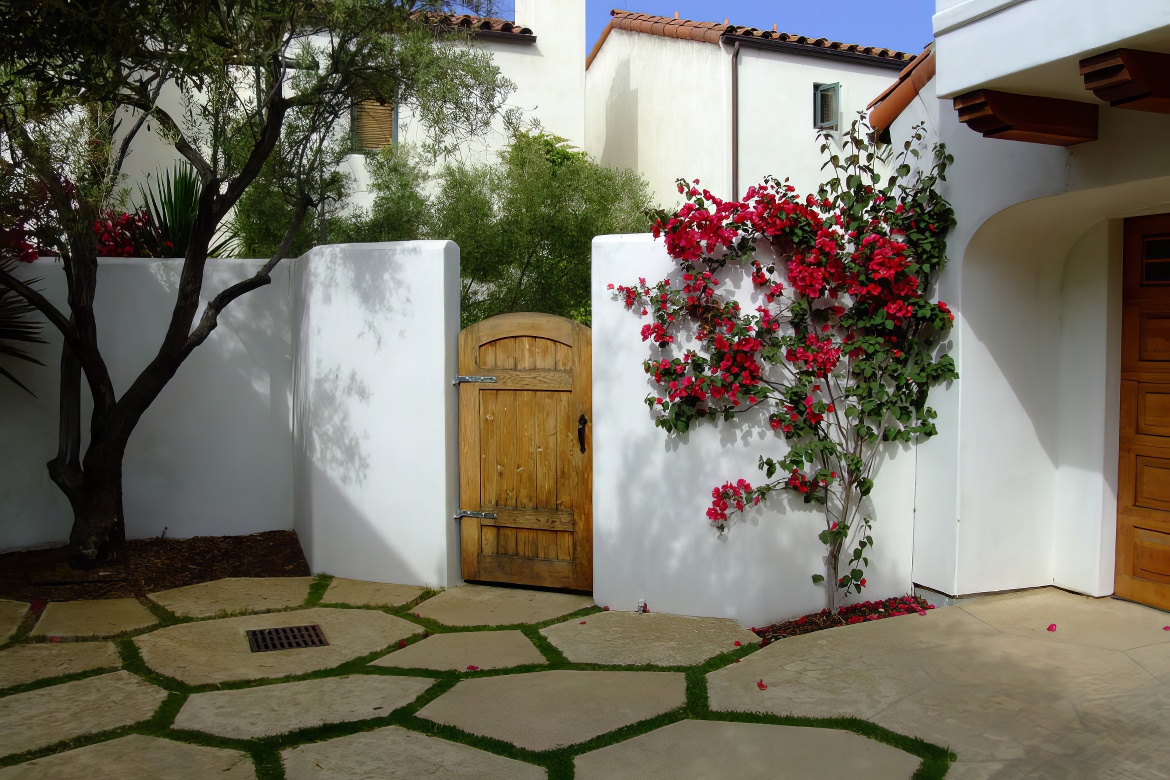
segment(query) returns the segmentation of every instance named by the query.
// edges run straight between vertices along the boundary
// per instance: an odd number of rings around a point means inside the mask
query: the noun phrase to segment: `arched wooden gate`
[[[511,583],[592,591],[591,331],[574,321],[546,314],[514,313],[488,319],[462,330],[459,346],[461,567],[464,580]]]

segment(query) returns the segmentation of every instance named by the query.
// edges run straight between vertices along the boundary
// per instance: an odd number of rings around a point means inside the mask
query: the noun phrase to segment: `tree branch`
[[[206,306],[198,324],[190,334],[182,352],[184,358],[205,340],[217,326],[219,314],[232,302],[247,293],[271,283],[271,272],[288,253],[311,204],[310,198],[302,197],[298,202],[291,222],[277,250],[261,269],[252,276],[228,287],[215,296]]]
[[[111,179],[115,181],[129,152],[131,143],[141,129],[150,113],[139,110],[137,118],[132,128],[128,130],[121,143],[117,153],[111,160],[109,170]],[[159,78],[150,95],[151,104],[156,104],[163,85],[163,79]]]

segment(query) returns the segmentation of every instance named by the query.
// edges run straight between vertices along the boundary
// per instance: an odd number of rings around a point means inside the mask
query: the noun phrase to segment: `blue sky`
[[[775,0],[587,0],[587,50],[591,49],[608,22],[610,10],[616,7],[629,11],[671,16],[678,10],[681,17],[699,21],[721,21],[726,18],[735,24],[767,29],[778,23],[780,31],[872,46],[884,46],[912,53],[920,52],[932,39],[931,19],[936,3],[932,0]],[[499,0],[500,16],[514,18],[514,0]]]

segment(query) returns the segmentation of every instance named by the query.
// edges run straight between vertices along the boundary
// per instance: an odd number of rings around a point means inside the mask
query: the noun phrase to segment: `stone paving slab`
[[[6,642],[16,632],[29,609],[29,604],[23,602],[0,599],[0,643]]]
[[[424,778],[451,780],[538,780],[548,777],[545,769],[467,746],[391,726],[376,730],[297,747],[282,753],[287,780],[417,780]]]
[[[960,600],[957,604],[961,609],[1005,633],[1042,638],[1050,642],[1085,644],[1115,650],[1127,650],[1158,643],[1170,643],[1170,633],[1161,629],[1170,622],[1170,615],[1148,607],[1111,598],[1097,598],[1071,593],[1050,587],[1014,593]],[[1058,626],[1056,632],[1048,632],[1047,627],[1054,623]]]
[[[184,705],[174,723],[175,729],[194,730],[231,738],[257,739],[330,723],[339,723],[383,717],[414,700],[434,683],[433,679],[417,677],[395,677],[369,674],[325,678],[241,689],[192,694]]]
[[[684,720],[629,740],[578,756],[575,760],[577,780],[638,780],[651,777],[670,778],[674,780],[706,780],[723,777],[756,778],[817,778],[821,780],[908,780],[921,762],[917,757],[854,733],[829,729],[708,721]]]
[[[31,632],[31,636],[94,637],[110,636],[154,625],[158,622],[150,612],[134,598],[87,600],[49,603]]]
[[[391,584],[339,578],[334,578],[325,593],[322,603],[340,603],[358,606],[384,606],[397,607],[408,603],[419,597],[426,589],[419,586]]]
[[[121,663],[115,647],[112,642],[71,642],[59,644],[21,644],[0,652],[0,689],[26,684],[40,680],[74,674],[94,669],[120,667]]]
[[[592,597],[561,593],[474,585],[464,585],[443,592],[421,603],[414,611],[419,615],[450,626],[505,625],[543,622],[594,605]]]
[[[147,595],[151,600],[181,617],[208,617],[223,613],[260,612],[301,606],[305,601],[314,577],[274,577],[270,578],[228,578],[181,587]]]
[[[370,665],[397,668],[415,668],[464,671],[472,665],[484,670],[548,663],[543,655],[520,630],[503,631],[478,631],[436,634],[375,661]]]
[[[1141,666],[1150,674],[1161,682],[1170,684],[1170,644],[1161,643],[1127,651],[1126,655]],[[1167,622],[1170,623],[1170,615]]]
[[[292,676],[334,667],[352,659],[387,648],[402,639],[423,631],[420,626],[397,617],[370,610],[315,608],[306,610],[250,615],[175,625],[134,638],[145,662],[154,670],[192,685]],[[300,625],[320,624],[330,646],[250,653],[245,632],[249,629]]]
[[[83,735],[126,726],[150,718],[167,695],[165,691],[126,671],[116,672],[0,698],[0,756],[32,750]]]
[[[473,733],[498,739],[535,751],[553,749],[585,741],[620,727],[636,723],[685,704],[685,678],[683,674],[668,672],[574,671],[558,670],[464,680],[419,711],[419,716]]]
[[[759,637],[752,632],[744,629],[735,620],[691,617],[666,614],[609,611],[589,616],[585,621],[572,620],[544,628],[540,631],[573,662],[618,665],[690,666],[701,663],[716,655],[733,650],[737,641],[743,646],[759,643]]]
[[[256,776],[250,756],[239,751],[193,745],[155,737],[135,734],[42,758],[0,770],[0,780],[126,780],[133,778],[156,780],[254,780]]]
[[[707,675],[710,705],[713,710],[758,711],[816,717],[855,716],[868,719],[894,702],[930,684],[931,678],[901,645],[889,642],[884,645],[865,641],[870,626],[901,621],[912,626],[911,620],[929,621],[914,615],[848,626],[782,639],[734,664]],[[760,679],[769,687],[765,690],[758,689]]]
[[[955,777],[1158,777],[1170,763],[1165,714],[1170,711],[1170,686],[1158,678],[1169,645],[1162,641],[1126,652],[1116,649],[1149,636],[1150,624],[1167,625],[1165,615],[1114,600],[1093,600],[1051,589],[989,600],[990,608],[950,607],[930,612],[926,618],[908,616],[855,625],[782,640],[733,665],[708,675],[711,709],[817,716],[852,713],[897,732],[949,747],[959,755]],[[976,630],[973,611],[995,623]],[[1039,620],[1045,624],[1038,633],[1030,627]],[[1055,621],[1057,632],[1043,630]],[[1061,640],[1062,625],[1070,629]],[[1098,626],[1091,620],[1100,611]]]

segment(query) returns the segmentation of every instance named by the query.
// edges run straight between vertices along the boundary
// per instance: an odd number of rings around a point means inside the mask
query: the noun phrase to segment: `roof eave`
[[[851,51],[814,46],[769,38],[759,38],[749,35],[725,33],[721,36],[722,40],[759,49],[781,51],[815,57],[851,61],[871,66],[900,71],[906,67],[906,60],[889,58]]]

